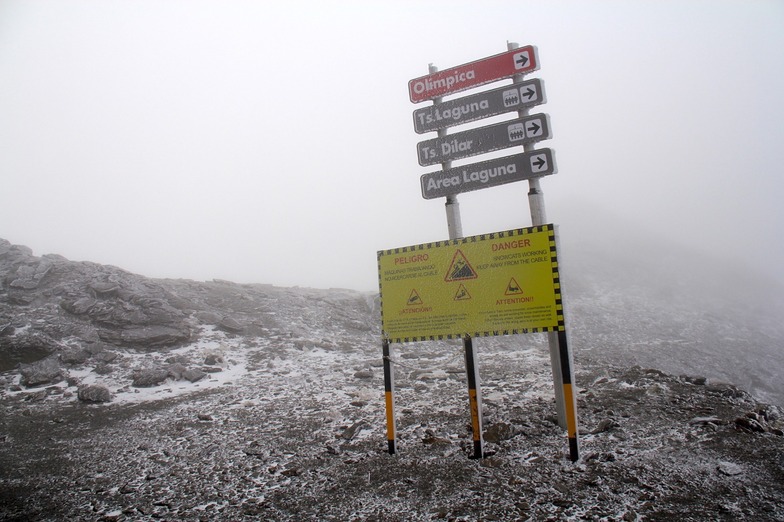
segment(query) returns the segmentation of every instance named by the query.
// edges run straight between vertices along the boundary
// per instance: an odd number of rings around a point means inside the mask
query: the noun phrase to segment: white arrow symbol
[[[540,135],[543,133],[543,129],[540,123],[541,123],[539,119],[528,122],[526,125],[526,133],[529,138],[535,137]]]
[[[515,69],[519,70],[520,69],[524,69],[528,64],[530,60],[529,56],[528,51],[523,51],[512,56],[514,61]]]
[[[531,168],[534,173],[543,171],[547,170],[547,162],[546,155],[542,154],[543,155],[538,155],[530,157]]]

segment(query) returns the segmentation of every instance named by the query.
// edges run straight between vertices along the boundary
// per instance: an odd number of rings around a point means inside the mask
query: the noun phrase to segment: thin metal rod
[[[560,351],[557,336],[552,331],[548,336],[548,341],[553,379],[553,386],[556,403],[556,407],[559,425],[563,429],[567,429],[567,424],[565,402],[563,391],[563,378],[561,371]],[[547,223],[544,196],[538,177],[528,179],[529,186],[528,199],[532,225],[539,226]],[[519,48],[518,44],[514,42],[507,42],[507,47],[510,51]],[[523,81],[523,74],[513,76],[513,83],[519,83]],[[523,108],[517,112],[521,118],[528,115],[528,108]],[[524,151],[529,152],[535,150],[533,144],[524,144]]]
[[[448,232],[449,239],[463,238],[462,224],[457,195],[450,195],[446,197],[445,207]],[[447,135],[447,128],[437,129],[437,137],[443,137]],[[438,68],[432,64],[428,64],[429,74],[433,74],[438,72]],[[442,171],[451,168],[451,161],[442,163]],[[437,97],[432,100],[434,105],[442,103],[442,97]]]
[[[385,395],[387,430],[388,450],[389,454],[396,454],[396,427],[394,397],[394,377],[393,368],[391,360],[391,352],[388,340],[383,340],[382,344],[384,377]]]
[[[482,428],[483,428],[482,413],[481,390],[479,386],[479,375],[476,354],[470,336],[463,339],[466,366],[466,370],[469,392],[469,405],[471,414],[474,449],[473,458],[484,458]],[[458,239],[464,237],[463,234],[459,203],[455,194],[446,197],[445,206],[449,239]],[[438,137],[443,137],[447,135],[447,128],[437,130]],[[451,168],[451,161],[442,163],[442,171]],[[433,74],[439,70],[430,63],[429,68],[429,74]],[[442,97],[437,97],[432,100],[435,105],[442,102]]]
[[[473,459],[484,458],[483,445],[483,437],[482,428],[483,424],[482,407],[482,400],[478,369],[476,358],[476,353],[473,348],[472,340],[469,336],[464,339],[465,360],[469,392],[469,400],[472,422],[473,445],[474,449]]]
[[[445,206],[449,239],[462,238],[463,236],[462,226],[459,203],[456,195],[446,196],[446,201]]]
[[[563,377],[563,391],[565,399],[567,424],[567,431],[569,443],[570,458],[573,463],[579,459],[579,443],[577,422],[576,403],[574,389],[572,385],[572,376],[571,357],[568,348],[568,344],[566,330],[557,332],[558,338],[558,344],[560,349],[561,374]]]

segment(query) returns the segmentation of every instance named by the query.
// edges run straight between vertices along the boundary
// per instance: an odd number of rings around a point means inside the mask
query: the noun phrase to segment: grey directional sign
[[[552,149],[545,148],[537,150],[499,158],[425,174],[421,176],[421,186],[423,199],[432,199],[481,189],[556,173],[557,169],[554,160],[554,153]]]
[[[547,114],[537,114],[531,116],[520,118],[420,142],[417,144],[419,164],[425,166],[472,156],[518,145],[535,142],[550,138],[550,128]]]
[[[503,87],[421,108],[413,112],[414,126],[416,132],[420,134],[526,108],[531,107],[545,103],[543,84],[539,78]]]

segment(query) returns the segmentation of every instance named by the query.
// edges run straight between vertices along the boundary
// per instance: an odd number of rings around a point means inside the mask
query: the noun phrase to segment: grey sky
[[[372,290],[377,287],[375,250],[447,239],[443,200],[423,200],[419,190],[419,176],[436,169],[417,165],[416,142],[436,135],[415,135],[406,82],[427,73],[428,62],[443,69],[504,51],[507,40],[538,46],[541,69],[527,77],[544,79],[548,103],[537,109],[549,114],[554,137],[538,146],[555,148],[559,174],[542,179],[549,220],[561,224],[562,243],[602,225],[581,208],[605,207],[641,234],[654,233],[747,265],[784,281],[783,207],[784,185],[784,3],[779,1],[409,2],[299,2],[0,0],[0,237],[32,247],[37,255],[56,252],[69,258],[116,265],[143,275]],[[470,235],[530,225],[524,182],[460,195],[464,234]]]

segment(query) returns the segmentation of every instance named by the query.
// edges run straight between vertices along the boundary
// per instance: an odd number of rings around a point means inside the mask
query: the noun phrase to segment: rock
[[[219,364],[223,364],[224,360],[222,356],[218,354],[209,354],[205,356],[204,363],[204,364],[212,366]]]
[[[745,417],[740,417],[735,420],[736,427],[742,431],[755,432],[766,432],[765,427],[757,420],[753,418]]]
[[[361,370],[354,373],[354,377],[360,379],[369,379],[373,378],[374,375],[372,371],[368,370]]]
[[[101,403],[110,402],[112,398],[109,389],[101,385],[90,385],[86,386],[80,387],[77,394],[78,399],[83,402],[94,403]]]
[[[135,372],[132,385],[134,387],[150,387],[157,386],[168,378],[169,374],[167,370],[159,369],[148,369],[146,370],[140,370]]]
[[[20,369],[21,377],[22,375],[21,384],[27,387],[32,387],[59,382],[64,378],[57,358],[50,357],[31,364],[23,364]]]
[[[98,363],[93,370],[94,373],[96,373],[100,375],[107,375],[113,372],[114,370],[111,366],[105,363]]]
[[[778,407],[774,405],[762,405],[757,411],[760,417],[762,417],[765,421],[769,423],[773,423],[778,421],[783,418],[782,410]]]
[[[742,474],[743,472],[742,468],[738,465],[731,462],[723,461],[719,461],[717,467],[718,472],[724,475],[729,476],[736,476]]]
[[[167,371],[170,376],[176,380],[180,380],[183,376],[183,374],[187,371],[187,367],[180,363],[173,363],[168,366]]]
[[[707,378],[700,376],[694,376],[684,375],[681,376],[684,381],[691,384],[698,385],[702,386],[707,384]]]
[[[24,398],[25,401],[33,402],[37,402],[45,399],[48,395],[47,390],[43,389],[36,392],[26,394]]]
[[[700,425],[715,424],[717,425],[722,423],[721,419],[714,417],[695,417],[689,421],[689,424],[696,425]]]
[[[111,351],[105,351],[100,352],[95,356],[97,360],[103,363],[110,363],[115,361],[119,357],[118,353]]]
[[[183,365],[187,365],[190,361],[188,357],[185,355],[179,354],[181,355],[176,355],[169,357],[165,359],[165,362],[172,364],[178,363]]]
[[[82,364],[86,362],[89,358],[91,354],[86,350],[82,348],[67,348],[61,352],[59,357],[61,362],[67,364]]]
[[[605,432],[620,426],[616,420],[610,419],[602,419],[599,423],[595,429],[589,433],[593,434],[597,434]]]
[[[203,378],[208,374],[198,369],[189,369],[182,373],[182,377],[191,382],[197,382]]]
[[[502,441],[511,439],[521,433],[515,427],[510,424],[502,422],[499,422],[488,427],[483,435],[484,439],[488,442],[497,444]]]
[[[137,327],[117,331],[111,330],[106,330],[99,332],[101,339],[112,344],[125,345],[129,345],[134,347],[143,351],[152,351],[164,347],[178,345],[187,342],[191,336],[190,331],[184,323],[178,327],[157,325]]]
[[[734,399],[750,400],[751,396],[745,391],[740,389],[733,385],[724,383],[715,383],[717,384],[707,385],[708,391],[715,393],[727,398]]]
[[[60,306],[61,308],[70,313],[76,315],[83,315],[89,313],[97,303],[97,301],[90,297],[83,297],[73,300],[65,300],[61,301]]]
[[[7,296],[7,300],[9,304],[21,306],[28,306],[32,304],[35,300],[35,294],[29,294],[9,291]]]
[[[450,445],[452,444],[451,440],[445,437],[440,437],[430,430],[426,430],[425,435],[422,440],[422,443],[428,445]]]
[[[23,265],[18,267],[16,273],[16,277],[11,280],[8,286],[15,288],[20,288],[26,290],[32,290],[38,288],[42,279],[45,277],[52,267],[51,262],[44,260],[40,260],[37,265]]]
[[[262,445],[255,441],[253,441],[249,446],[242,451],[247,455],[252,456],[266,456],[270,451]]]
[[[487,468],[500,468],[505,465],[505,461],[498,457],[488,456],[486,453],[484,458],[480,461],[480,466]]]
[[[223,330],[233,333],[242,333],[244,330],[244,328],[238,321],[231,317],[223,317],[216,326]]]
[[[31,332],[21,333],[17,332],[14,336],[7,336],[0,337],[0,372],[13,369],[18,363],[27,364],[36,362],[45,359],[60,349],[60,345],[54,340],[47,335],[36,332]]]
[[[221,321],[223,317],[222,315],[216,312],[210,311],[200,311],[194,314],[194,315],[200,322],[217,326]]]
[[[207,414],[198,414],[197,416],[198,420],[203,421],[213,421],[213,417],[211,415]]]
[[[9,241],[4,239],[0,239],[0,259],[10,258],[14,250],[21,248],[26,248],[29,252],[28,256],[32,254],[32,250],[27,247],[12,245]]]
[[[96,296],[103,298],[117,295],[120,288],[120,285],[115,282],[91,282],[88,287],[93,291]]]
[[[340,436],[342,438],[345,440],[350,440],[354,438],[366,425],[366,421],[359,421],[344,429]]]

